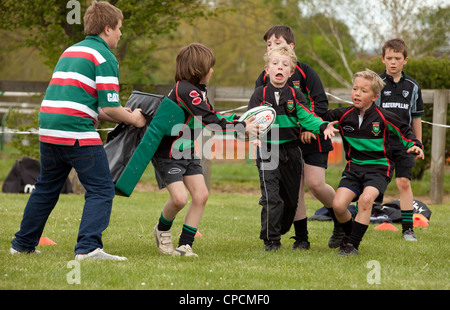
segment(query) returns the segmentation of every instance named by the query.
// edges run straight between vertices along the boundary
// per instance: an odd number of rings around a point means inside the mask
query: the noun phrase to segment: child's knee
[[[338,214],[340,214],[345,213],[348,208],[348,206],[344,203],[341,201],[337,199],[334,199],[333,202],[332,207],[334,212]]]
[[[188,197],[186,193],[180,193],[171,197],[172,202],[175,207],[180,210],[184,208],[188,201]]]
[[[396,178],[396,184],[399,191],[409,191],[410,189],[410,181],[409,179],[404,177],[399,177],[401,178]]]
[[[371,212],[373,206],[374,200],[374,198],[368,195],[361,195],[358,200],[358,213],[363,212]]]
[[[205,189],[198,192],[192,195],[193,196],[193,200],[196,200],[197,203],[201,205],[206,205],[206,203],[209,197],[209,192],[207,188],[205,188]]]

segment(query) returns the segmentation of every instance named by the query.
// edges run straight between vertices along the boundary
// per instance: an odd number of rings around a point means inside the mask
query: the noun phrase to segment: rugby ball
[[[263,137],[268,132],[269,132],[271,128],[274,123],[276,117],[276,113],[274,109],[268,106],[260,106],[251,109],[244,113],[239,119],[239,121],[244,121],[255,116],[256,118],[251,122],[254,124],[260,125],[259,129],[260,131],[259,138]],[[239,133],[239,131],[236,135],[237,139],[244,141],[249,141],[257,139],[259,137],[253,136],[249,137],[244,133]]]

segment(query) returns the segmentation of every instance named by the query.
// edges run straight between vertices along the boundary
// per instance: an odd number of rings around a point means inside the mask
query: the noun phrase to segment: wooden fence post
[[[435,204],[441,204],[443,200],[444,182],[445,153],[446,135],[446,127],[433,126],[432,131],[431,159],[430,168],[430,197]],[[432,122],[435,124],[446,124],[449,90],[441,89],[434,91],[433,114],[433,118]]]

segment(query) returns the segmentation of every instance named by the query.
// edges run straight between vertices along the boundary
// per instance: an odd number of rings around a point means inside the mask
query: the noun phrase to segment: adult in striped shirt
[[[94,2],[86,11],[84,18],[85,39],[64,51],[56,66],[40,109],[39,118],[39,126],[41,161],[41,172],[26,206],[20,228],[12,242],[11,253],[36,253],[35,248],[38,244],[48,218],[58,200],[61,189],[72,168],[76,170],[80,181],[86,190],[85,202],[75,249],[75,259],[96,259],[125,260],[126,258],[103,252],[102,233],[108,226],[115,192],[114,184],[112,180],[106,155],[100,137],[95,128],[95,124],[100,120],[121,122],[138,127],[143,127],[146,121],[140,110],[128,111],[121,106],[119,98],[118,63],[111,49],[116,48],[121,35],[123,16],[121,10],[106,2]]]

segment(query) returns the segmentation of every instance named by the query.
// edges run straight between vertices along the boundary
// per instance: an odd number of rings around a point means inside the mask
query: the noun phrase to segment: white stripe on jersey
[[[67,79],[74,79],[79,81],[95,89],[96,89],[96,82],[86,76],[76,72],[69,72],[57,71],[53,73],[52,78]]]
[[[46,136],[56,137],[61,138],[68,138],[73,139],[74,137],[77,139],[94,139],[99,138],[99,134],[95,131],[91,132],[78,132],[68,131],[56,130],[39,128],[39,135]]]
[[[88,53],[93,55],[100,64],[106,62],[106,59],[96,50],[92,48],[83,46],[71,46],[64,51],[67,52],[83,52]]]
[[[96,80],[95,82],[99,84],[115,84],[119,85],[119,81],[117,77],[113,76],[96,76]]]
[[[47,107],[62,108],[68,108],[83,112],[91,116],[93,119],[97,120],[98,118],[98,112],[95,111],[91,109],[87,106],[76,102],[68,101],[47,100],[43,100],[41,106]]]

